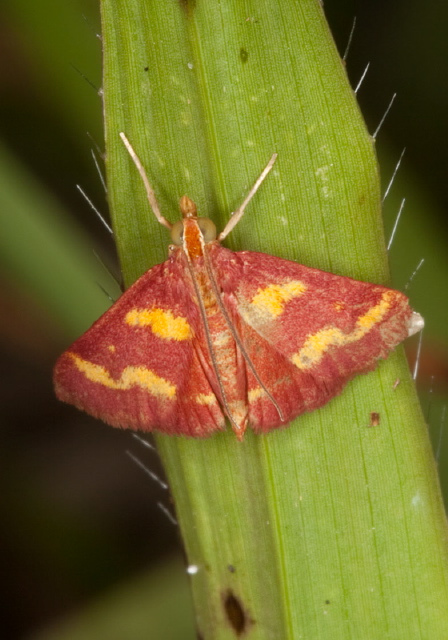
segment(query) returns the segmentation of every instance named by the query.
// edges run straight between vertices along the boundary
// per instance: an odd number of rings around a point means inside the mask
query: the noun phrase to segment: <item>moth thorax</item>
[[[187,217],[183,222],[183,242],[182,242],[184,250],[188,255],[192,259],[198,258],[203,255],[203,245],[204,243],[202,234],[197,223],[198,219],[190,219]]]

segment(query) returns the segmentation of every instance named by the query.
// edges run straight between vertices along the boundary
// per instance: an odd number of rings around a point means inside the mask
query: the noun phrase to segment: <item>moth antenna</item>
[[[78,183],[76,187],[81,194],[95,213],[110,234],[113,235],[113,230],[112,228],[107,222],[103,216],[95,206],[91,200],[84,191]]]
[[[128,450],[126,450],[126,453],[137,466],[141,469],[155,482],[163,489],[166,490],[168,489],[168,485],[145,465],[140,459],[135,456]]]
[[[344,54],[342,60],[346,61],[350,48],[356,25],[356,15],[353,19],[353,21],[351,29],[349,36]]]
[[[285,421],[280,407],[275,399],[266,387],[260,378],[254,364],[252,362],[234,326],[222,301],[215,277],[206,252],[204,252],[204,260],[208,274],[216,300],[231,333],[245,360],[252,372],[259,385],[264,391],[275,407],[281,420]]]
[[[403,198],[397,215],[387,247],[387,251],[389,251],[392,245],[393,240],[396,232],[401,215],[406,200],[407,199]]]
[[[397,93],[394,93],[385,112],[382,117],[373,135],[372,136],[375,140],[377,136],[389,112],[394,102],[397,95]]]
[[[171,230],[173,225],[162,215],[154,192],[150,184],[144,168],[140,160],[128,139],[124,133],[120,132],[120,136],[143,181],[149,203],[154,214],[159,223]]]
[[[406,146],[402,151],[398,161],[396,165],[390,181],[387,187],[383,197],[382,199],[382,203],[385,203],[384,202],[387,197],[392,186],[396,176],[399,168],[401,164],[402,159],[406,150]]]
[[[256,181],[254,185],[253,185],[245,199],[238,209],[233,212],[223,231],[218,235],[218,241],[222,241],[232,230],[243,216],[245,208],[253,197],[272,168],[277,158],[278,154],[274,153]]]
[[[366,66],[362,75],[355,89],[354,88],[354,93],[357,94],[362,84],[370,66],[370,61]]]

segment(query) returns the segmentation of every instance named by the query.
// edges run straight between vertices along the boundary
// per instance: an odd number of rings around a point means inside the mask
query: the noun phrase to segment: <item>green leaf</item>
[[[378,282],[389,281],[380,210],[380,191],[374,150],[320,8],[315,1],[161,0],[157,2],[103,0],[104,92],[109,194],[122,267],[128,285],[151,265],[166,258],[167,235],[149,210],[142,183],[118,137],[124,130],[143,161],[165,216],[177,220],[177,199],[185,192],[197,202],[200,213],[213,218],[221,229],[273,152],[279,152],[278,163],[227,242],[231,248],[259,250],[338,273]],[[203,638],[226,638],[251,631],[257,638],[446,638],[448,632],[446,526],[429,440],[401,348],[373,373],[356,379],[330,404],[265,437],[248,434],[241,444],[230,430],[203,441],[157,435],[157,443],[168,474],[189,562],[197,567],[192,583],[199,632]],[[370,412],[380,413],[380,425],[369,427]]]

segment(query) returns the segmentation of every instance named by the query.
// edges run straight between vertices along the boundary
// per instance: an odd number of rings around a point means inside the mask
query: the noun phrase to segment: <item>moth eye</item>
[[[216,239],[216,227],[214,223],[210,219],[206,218],[199,218],[198,221],[199,228],[202,233],[205,242],[207,243],[212,241]]]
[[[179,221],[175,222],[171,230],[171,238],[174,244],[177,245],[182,245],[183,239],[183,232],[184,228],[183,224],[183,220],[177,220]]]

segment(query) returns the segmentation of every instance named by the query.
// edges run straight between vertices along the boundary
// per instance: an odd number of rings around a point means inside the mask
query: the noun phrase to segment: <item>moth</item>
[[[195,203],[185,195],[180,200],[181,219],[173,225],[162,215],[153,190],[138,156],[123,132],[121,137],[144,183],[148,200],[156,219],[172,232],[168,260],[149,269],[127,290],[109,310],[58,359],[53,375],[57,397],[116,427],[203,438],[225,428],[226,418],[240,441],[249,425],[258,433],[265,433],[287,424],[300,414],[318,409],[342,391],[347,382],[357,374],[369,372],[403,340],[423,328],[423,317],[411,310],[407,297],[399,291],[335,275],[263,253],[227,250],[220,244],[238,222],[276,160],[275,153],[220,235],[210,219],[198,217]]]

